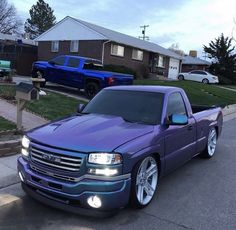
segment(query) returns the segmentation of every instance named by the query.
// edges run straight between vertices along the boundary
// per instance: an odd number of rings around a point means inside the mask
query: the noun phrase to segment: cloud
[[[121,0],[117,1],[111,0],[101,0],[103,1],[93,0],[88,1],[80,0],[69,0],[63,1],[53,0],[47,1],[54,10],[58,21],[68,15],[77,18],[127,34],[137,37],[141,35],[141,30],[140,26],[145,24],[150,25],[145,32],[150,38],[151,41],[168,48],[172,43],[179,43],[180,48],[187,52],[191,49],[201,50],[203,45],[208,43],[213,39],[223,33],[227,36],[231,36],[234,24],[233,19],[236,18],[236,0],[230,0],[225,1],[221,0],[170,0],[149,0],[148,2],[143,0]],[[8,1],[14,3],[17,9],[24,21],[29,16],[28,12],[32,5],[37,2],[34,0],[26,0],[22,1],[16,0],[10,0]]]

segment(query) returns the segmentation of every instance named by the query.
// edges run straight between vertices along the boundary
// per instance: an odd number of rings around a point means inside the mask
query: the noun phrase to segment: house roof
[[[197,65],[206,65],[210,66],[211,64],[210,62],[203,60],[197,57],[193,57],[191,56],[185,55],[183,58],[182,64]]]
[[[33,45],[37,45],[35,41],[30,39],[24,39],[21,37],[16,35],[12,35],[0,33],[0,40],[8,41],[12,41],[16,42],[20,41],[23,43],[21,44]]]
[[[36,41],[40,41],[63,40],[75,40],[75,34],[81,33],[78,28],[76,31],[76,27],[82,29],[86,28],[90,30],[85,32],[87,36],[94,36],[97,38],[93,40],[108,40],[140,49],[152,52],[157,53],[177,59],[181,59],[183,58],[179,55],[154,43],[142,40],[134,37],[105,28],[97,25],[67,16],[59,22],[53,27],[35,39]],[[62,25],[63,24],[67,24],[66,28],[71,30],[67,33],[62,29],[53,36],[53,30]],[[88,32],[93,32],[93,35]],[[72,27],[74,28],[69,28]]]

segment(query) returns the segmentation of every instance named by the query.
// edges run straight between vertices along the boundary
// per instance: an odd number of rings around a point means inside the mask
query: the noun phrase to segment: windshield
[[[92,100],[90,102],[84,109],[81,113],[90,113],[103,114],[117,116],[122,117],[125,121],[132,122],[151,124],[159,124],[161,119],[162,108],[163,102],[163,94],[154,92],[133,91],[121,90],[111,90],[107,89],[102,91]]]

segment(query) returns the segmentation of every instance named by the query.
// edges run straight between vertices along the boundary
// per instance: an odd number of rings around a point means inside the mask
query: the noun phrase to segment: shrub
[[[104,70],[114,72],[122,73],[126,74],[130,74],[134,76],[135,78],[136,76],[136,72],[132,69],[125,66],[119,65],[105,65],[104,68]]]
[[[233,84],[232,80],[231,80],[228,78],[222,76],[218,76],[219,78],[219,83],[223,85],[229,85]]]

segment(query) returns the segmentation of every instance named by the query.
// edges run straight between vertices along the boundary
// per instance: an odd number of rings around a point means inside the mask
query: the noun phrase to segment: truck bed
[[[192,105],[191,103],[191,106],[193,114],[207,110],[217,108],[217,106],[213,105],[214,106],[199,105]]]

